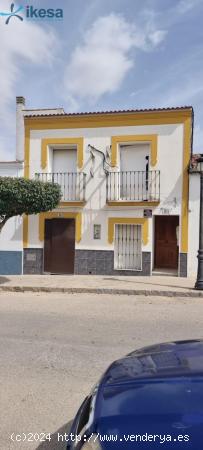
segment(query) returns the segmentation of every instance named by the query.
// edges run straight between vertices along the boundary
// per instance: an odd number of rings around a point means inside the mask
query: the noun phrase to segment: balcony
[[[59,172],[57,173],[35,173],[36,179],[44,182],[48,182],[57,183],[61,186],[62,196],[61,203],[76,203],[80,204],[85,203],[86,178],[86,174],[82,172]]]
[[[133,171],[111,172],[107,175],[107,203],[113,206],[118,204],[118,202],[124,204],[122,205],[128,204],[127,205],[136,203],[146,202],[146,205],[152,205],[160,202],[160,171],[155,170],[153,171]]]

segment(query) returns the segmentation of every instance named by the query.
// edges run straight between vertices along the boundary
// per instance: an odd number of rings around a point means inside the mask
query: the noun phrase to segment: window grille
[[[114,255],[114,269],[119,270],[141,270],[142,266],[141,255],[141,225],[121,224],[115,224],[115,232]]]

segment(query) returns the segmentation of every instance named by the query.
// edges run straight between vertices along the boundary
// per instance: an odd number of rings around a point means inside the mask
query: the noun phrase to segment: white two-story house
[[[43,110],[27,110],[24,97],[17,97],[17,160],[24,159],[24,177],[60,183],[63,196],[62,200],[55,211],[23,218],[23,270],[24,274],[35,273],[130,275],[150,275],[155,271],[187,276],[188,272],[189,226],[189,178],[188,169],[192,148],[193,112],[191,107],[145,110],[118,111],[66,114],[63,109]]]

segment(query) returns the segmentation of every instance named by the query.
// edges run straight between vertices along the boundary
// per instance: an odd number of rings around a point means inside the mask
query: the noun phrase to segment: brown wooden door
[[[44,258],[44,271],[47,272],[59,274],[73,274],[74,272],[75,241],[75,219],[60,219],[51,219],[45,220],[45,235]]]
[[[179,223],[179,216],[155,216],[155,267],[158,268],[178,269],[178,252],[179,252],[177,240],[177,232],[176,228],[178,227]]]

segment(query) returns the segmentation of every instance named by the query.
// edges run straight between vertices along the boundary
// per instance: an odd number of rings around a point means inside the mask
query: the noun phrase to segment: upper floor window
[[[77,170],[77,152],[76,148],[65,149],[61,149],[57,148],[58,149],[53,149],[52,171],[54,173],[67,173],[76,172]]]
[[[149,159],[150,151],[150,144],[144,143],[137,143],[133,144],[126,144],[120,145],[120,171],[124,172],[133,171],[144,171],[148,170]]]

